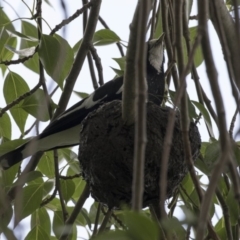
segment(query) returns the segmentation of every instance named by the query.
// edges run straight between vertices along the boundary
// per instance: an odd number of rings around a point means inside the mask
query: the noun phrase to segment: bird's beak
[[[159,37],[155,43],[155,46],[158,46],[163,43],[165,35],[165,33],[162,33],[160,37]]]

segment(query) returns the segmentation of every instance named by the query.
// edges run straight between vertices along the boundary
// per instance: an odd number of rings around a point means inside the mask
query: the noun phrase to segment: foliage
[[[56,160],[52,151],[43,154],[36,168],[20,177],[25,164],[18,164],[0,173],[0,232],[10,239],[15,239],[11,219],[16,227],[24,219],[29,217],[30,225],[25,239],[64,239],[63,229],[67,227],[69,217],[78,211],[76,218],[72,224],[69,239],[78,239],[81,234],[82,229],[86,229],[89,238],[94,235],[96,240],[111,239],[174,239],[195,239],[198,228],[199,216],[203,208],[200,195],[196,187],[196,181],[190,173],[186,176],[167,206],[168,217],[158,222],[153,216],[148,208],[138,213],[125,209],[108,213],[108,209],[95,201],[88,211],[86,207],[78,208],[78,199],[85,196],[86,183],[80,175],[80,169],[76,153],[71,149],[60,149]],[[1,140],[0,155],[14,149],[25,142],[31,129],[35,127],[38,133],[39,123],[50,121],[58,106],[57,102],[61,98],[46,88],[45,78],[51,78],[52,85],[62,93],[66,91],[66,79],[70,72],[74,71],[74,60],[82,43],[82,39],[78,40],[74,46],[70,45],[64,36],[57,33],[58,28],[54,28],[50,35],[42,31],[39,23],[40,13],[39,9],[32,11],[31,6],[27,6],[32,17],[26,20],[21,16],[17,20],[21,26],[16,25],[14,19],[10,18],[4,8],[0,8],[0,66],[3,84],[2,94],[6,103],[5,107],[1,102],[0,121],[0,136]],[[221,132],[219,139],[214,137],[214,130],[218,137],[221,130],[219,124],[220,115],[216,118],[216,112],[209,102],[210,96],[206,96],[196,76],[197,67],[203,63],[204,57],[200,45],[194,45],[200,36],[198,26],[191,27],[185,26],[182,38],[184,66],[189,62],[195,63],[186,73],[192,72],[198,96],[198,101],[190,99],[187,94],[188,107],[186,113],[192,121],[200,122],[206,125],[206,131],[209,135],[209,141],[202,142],[201,153],[195,164],[195,169],[200,188],[204,197],[208,188],[208,184],[212,181],[211,177],[222,155]],[[228,156],[231,160],[225,166],[218,179],[216,189],[213,189],[213,197],[209,204],[209,215],[208,230],[204,229],[205,235],[217,239],[239,239],[239,175],[237,169],[240,163],[240,143],[233,138],[228,141],[231,145]],[[106,29],[95,30],[92,42],[94,51],[98,45],[107,47],[112,44],[118,44],[119,48],[126,47],[124,43],[114,30]],[[171,8],[167,10],[173,18],[171,24],[165,26],[163,13],[157,5],[152,17],[157,20],[151,26],[154,30],[154,36],[158,37],[164,29],[174,34],[172,27],[176,21]],[[167,63],[169,67],[167,71],[166,82],[171,83],[179,63],[172,54],[170,50],[176,51],[173,39],[171,39],[166,48]],[[20,71],[14,73],[9,66],[16,64],[21,64],[22,72],[26,68],[34,72],[40,80],[33,89],[31,80]],[[165,104],[171,105],[176,103],[179,86],[175,84],[166,95]],[[123,75],[125,68],[125,55],[120,58],[113,58],[120,68],[112,68],[116,75]],[[101,73],[98,67],[101,63],[91,49],[91,59],[94,58],[99,76]],[[16,125],[21,133],[19,139],[13,140],[13,130]],[[78,97],[83,98],[89,96],[86,92],[73,91]],[[227,1],[227,7],[232,10],[234,1]],[[235,119],[233,118],[230,131],[231,138]],[[71,24],[71,20],[60,24],[60,28],[67,24]],[[192,0],[183,1],[191,6]],[[48,19],[41,19],[47,22],[50,21],[51,15]],[[190,20],[196,17],[186,15]],[[193,59],[189,56],[194,51]],[[43,4],[51,4],[47,0]],[[89,17],[88,22],[93,20]],[[42,1],[33,1],[39,3]]]

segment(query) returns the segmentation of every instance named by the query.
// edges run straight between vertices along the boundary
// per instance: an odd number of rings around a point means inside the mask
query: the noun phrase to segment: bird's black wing
[[[58,117],[51,123],[49,125],[40,135],[40,139],[44,138],[48,136],[68,129],[80,124],[83,119],[91,112],[97,108],[104,103],[119,99],[121,99],[122,95],[123,77],[119,77],[115,79],[108,82],[99,88],[89,96],[74,105]]]

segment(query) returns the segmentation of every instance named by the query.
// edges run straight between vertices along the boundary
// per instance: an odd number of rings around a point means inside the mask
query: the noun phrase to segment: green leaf
[[[195,166],[196,167],[205,174],[207,175],[211,172],[207,165],[206,164],[202,159],[198,158],[195,162],[194,164]]]
[[[187,0],[186,3],[186,10],[187,18],[188,20],[191,13],[193,2],[193,0]]]
[[[10,51],[7,50],[4,46],[7,44],[13,47],[16,47],[17,43],[17,40],[18,39],[9,37],[9,35],[6,30],[13,31],[14,31],[14,27],[10,20],[3,10],[4,9],[0,8],[0,61],[2,61],[11,60],[14,54]],[[5,66],[1,65],[0,66],[4,73],[4,67]]]
[[[124,75],[124,71],[122,70],[121,70],[111,67],[113,71],[118,75],[116,76],[123,76]]]
[[[11,127],[11,121],[9,116],[7,112],[5,112],[2,116],[1,118],[0,116],[0,137],[4,137],[8,139],[11,139],[12,128]],[[0,110],[1,112],[1,108]]]
[[[49,215],[46,209],[47,208],[42,207],[42,208],[36,210],[31,216],[31,228],[38,227],[39,227],[43,228],[48,236],[50,236],[51,230],[51,224]]]
[[[153,36],[154,39],[156,39],[160,37],[163,32],[162,25],[162,14],[161,10],[162,10],[160,6],[158,10],[160,11],[157,13],[157,21],[155,26],[155,30]]]
[[[234,159],[238,166],[240,165],[240,142],[233,144]]]
[[[32,239],[37,240],[50,240],[50,236],[48,235],[43,227],[39,226],[36,226],[32,229],[31,230],[26,237],[25,240],[34,240]]]
[[[117,58],[112,58],[113,60],[117,62],[120,68],[120,69],[124,71],[126,66],[126,57],[124,56],[125,57]]]
[[[190,100],[189,96],[187,93],[188,105],[188,110],[190,119],[193,121],[194,118],[195,120],[198,116],[196,112],[196,110],[194,106]]]
[[[81,99],[83,99],[89,96],[89,94],[84,92],[72,91]]]
[[[12,102],[22,95],[29,91],[29,88],[27,84],[23,78],[19,75],[18,74],[13,72],[9,72],[6,77],[4,83],[3,91],[4,93],[5,100],[8,104]],[[10,110],[11,114],[20,130],[23,133],[28,114],[21,108],[22,104],[22,100],[21,102],[13,106]]]
[[[181,184],[182,186],[185,190],[188,195],[190,195],[194,189],[195,188],[189,173],[184,177],[184,178]]]
[[[13,52],[14,53],[18,54],[19,56],[28,57],[34,54],[36,49],[35,47],[26,48],[18,50],[8,45],[5,45],[5,48],[9,49],[8,50]]]
[[[77,178],[72,179],[72,180],[75,185],[75,189],[73,194],[72,197],[75,201],[77,201],[81,195],[84,189],[86,184],[85,179],[84,181],[82,177],[79,177]],[[76,174],[74,170],[70,167],[69,167],[67,172],[67,176],[72,176]]]
[[[211,134],[211,136],[214,136],[214,134],[213,130],[210,116],[207,110],[204,105],[203,105],[200,103],[195,101],[191,101],[198,109],[202,114],[206,123]]]
[[[74,45],[73,50],[75,56],[78,51],[81,45],[82,41],[82,39],[81,39]]]
[[[114,32],[108,29],[103,29],[96,32],[95,33],[93,39],[93,44],[97,46],[107,45],[119,42],[121,40],[118,35]]]
[[[54,181],[53,180],[49,180],[43,183],[43,197],[47,196],[47,194],[49,194],[52,190],[54,185]]]
[[[104,232],[100,234],[95,237],[94,236],[94,240],[105,240],[109,239],[120,240],[132,240],[134,239],[130,236],[128,236],[128,234],[124,231],[116,230],[112,230],[110,231]]]
[[[14,203],[14,207],[15,219],[17,222],[17,223],[22,219],[33,213],[38,207],[39,209],[42,199],[43,192],[43,188],[42,184],[30,184],[32,185],[25,186],[22,190],[21,194],[19,194],[19,198],[21,198],[21,200],[17,198],[15,199]]]
[[[96,223],[95,222],[96,215],[99,203],[95,202],[91,205],[90,210],[88,216],[92,224]],[[104,216],[102,212],[103,211],[100,211],[99,220],[99,222],[102,222],[103,218],[104,218]]]
[[[216,227],[214,227],[217,234],[220,238],[222,240],[226,240],[227,238],[226,228],[224,223],[224,219],[223,217],[221,218],[220,219],[215,226]]]
[[[59,155],[59,157],[63,158],[67,161],[69,165],[75,173],[76,174],[80,173],[80,167],[78,159],[78,155],[74,152],[71,150],[67,148],[63,149],[59,149],[58,151]]]
[[[30,38],[36,39],[37,37],[38,39],[38,35],[36,26],[28,22],[24,21],[22,21],[22,30],[21,28],[22,34],[23,34]],[[33,57],[30,59],[24,62],[24,66],[33,71],[36,73],[39,73],[39,58],[38,53],[35,53]],[[20,48],[21,49],[35,47],[39,44],[38,43],[29,41],[24,40],[26,39],[21,39]]]
[[[41,158],[38,165],[38,170],[43,174],[49,178],[53,178],[55,176],[54,161],[53,152],[51,151],[47,151],[49,152],[44,152],[44,153]]]
[[[0,181],[4,188],[5,188],[5,189],[7,193],[7,191],[11,186],[12,188],[12,185],[17,175],[19,168],[19,164],[17,164],[8,169],[4,171],[2,171],[2,176],[0,177]]]
[[[226,196],[227,198],[227,196],[229,192],[229,191],[224,178],[225,177],[221,176],[219,181],[218,182],[218,188],[225,199]],[[229,181],[230,183],[230,178]]]
[[[176,234],[177,238],[180,239],[185,239],[186,235],[186,232],[182,225],[177,218],[173,217],[174,218],[170,218],[163,220],[163,222],[161,224],[167,233],[172,234]]]
[[[205,152],[204,161],[206,165],[210,171],[214,168],[215,164],[219,157],[219,155],[221,151],[220,152],[220,147],[219,142],[214,142],[210,144],[207,147]]]
[[[56,235],[57,239],[60,239],[60,237],[62,233],[64,225],[63,215],[62,211],[55,211],[54,213],[53,222],[53,226],[52,226],[54,234]]]
[[[24,34],[14,30],[7,30],[7,32],[11,38],[13,36],[22,38],[28,41],[34,42],[38,42],[38,39],[33,37],[27,36]]]
[[[82,226],[86,226],[86,222],[85,218],[82,213],[84,211],[82,210],[86,211],[84,212],[87,213],[86,209],[83,209],[82,209],[78,215],[75,222],[76,224]],[[70,216],[75,207],[67,207],[67,210],[69,214]]]
[[[10,201],[8,201],[8,199],[7,195],[3,192],[1,190],[0,207],[1,211],[0,218],[0,233],[2,233],[2,231],[6,229],[13,216],[13,210]]]
[[[73,194],[75,189],[75,185],[73,181],[70,179],[65,180],[61,179],[60,179],[62,194],[63,194],[63,198],[66,202],[67,203],[71,198]]]
[[[24,99],[23,104],[22,102],[22,107],[25,111],[33,116],[37,119],[44,122],[49,120],[50,119],[47,105],[48,105],[45,94],[44,93],[42,89],[38,89],[38,90],[28,97]],[[55,106],[52,100],[51,101],[51,107],[53,111]]]
[[[32,171],[28,173],[26,173],[25,178],[25,182],[28,183],[32,182],[32,181],[36,182],[34,181],[38,178],[42,178],[43,176],[41,172],[37,171]]]
[[[0,145],[0,156],[1,156],[6,153],[11,151],[22,145],[28,141],[30,140],[28,139],[14,139],[16,140],[9,141],[4,143]]]
[[[238,202],[236,200],[234,192],[232,188],[231,188],[226,199],[226,203],[228,207],[230,217],[231,225],[233,226],[237,224],[238,223],[239,215],[240,214]]]
[[[148,218],[144,215],[136,212],[125,211],[124,214],[125,222],[128,229],[127,231],[129,236],[133,239],[144,240],[149,239],[154,240],[156,239],[157,240],[159,236],[157,224]]]
[[[73,53],[73,51],[67,41],[59,36],[58,35],[52,36],[44,35],[43,33],[41,40],[39,48],[39,56],[42,63],[46,71],[53,79],[53,80],[57,82],[62,89],[63,85],[63,82],[66,77],[68,74],[72,66],[74,58]]]
[[[197,118],[198,116],[197,114],[194,106],[190,100],[189,96],[187,93],[188,108],[189,118],[192,120]],[[176,92],[171,90],[169,90],[169,92],[172,102],[174,102],[175,98],[175,96]]]
[[[198,46],[195,52],[194,59],[195,66],[196,68],[201,65],[202,61],[203,63],[203,58],[202,51],[200,46]],[[192,45],[194,41],[197,36],[198,32],[197,34],[198,29],[197,31],[197,26],[189,28],[189,30],[190,44]],[[183,44],[184,60],[184,61],[186,64],[188,60],[188,56],[187,49],[185,39],[183,38],[182,40]]]
[[[46,208],[51,210],[55,212],[55,211],[59,211],[63,208],[61,208],[61,204],[59,198],[55,198],[49,202],[45,205]]]

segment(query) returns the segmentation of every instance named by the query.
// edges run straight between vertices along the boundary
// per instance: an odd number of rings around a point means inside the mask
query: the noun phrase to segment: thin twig
[[[73,179],[81,177],[83,175],[80,173],[78,174],[76,174],[71,176],[67,176],[59,175],[59,179],[60,178],[64,180]]]
[[[161,197],[160,201],[161,217],[166,217],[166,213],[165,211],[164,204],[166,193],[166,172],[168,161],[169,156],[172,143],[171,139],[172,139],[174,123],[176,111],[172,110],[169,114],[168,118],[168,122],[166,134],[164,140],[163,152],[161,160],[161,166],[160,181],[159,185],[161,186],[160,191],[160,197]],[[182,95],[185,88],[185,84],[186,76],[189,71],[191,68],[193,62],[194,54],[197,48],[199,39],[195,39],[195,41],[189,55],[188,61],[186,66],[182,73],[180,81],[180,85],[176,92],[176,94],[174,102],[175,109],[179,106],[180,100]],[[200,191],[201,193],[200,187],[197,187],[199,193]],[[200,186],[198,185],[196,181],[196,185]]]
[[[0,61],[0,64],[3,64],[7,66],[15,64],[23,63],[30,59],[34,56],[37,51],[37,46],[33,54],[29,56],[17,59],[17,60],[2,61]]]
[[[228,71],[229,79],[231,86],[233,95],[237,106],[239,106],[239,102],[240,98],[239,95],[239,91],[234,81],[235,77],[234,74],[233,65],[231,59],[231,54],[227,43],[226,34],[223,28],[223,20],[220,16],[220,14],[218,10],[218,1],[214,0],[215,1],[211,1],[210,5],[212,10],[212,14],[216,15],[215,16],[216,22],[215,28],[217,25],[218,29],[218,35],[220,40],[224,55]],[[239,40],[239,28],[237,31],[237,36]],[[237,26],[239,26],[239,23],[236,23]],[[239,107],[239,111],[240,113],[240,109]]]
[[[33,89],[28,92],[27,92],[20,96],[12,102],[8,104],[8,105],[1,109],[0,113],[0,117],[2,117],[3,114],[11,108],[27,97],[30,96],[36,91],[40,88],[41,84],[41,82],[39,82]]]
[[[50,35],[52,35],[58,31],[63,27],[68,24],[75,19],[81,14],[93,5],[92,1],[90,1],[90,2],[84,5],[83,6],[82,8],[77,10],[73,15],[68,18],[64,20],[59,24],[55,26],[55,27],[50,33]]]
[[[237,107],[233,116],[231,122],[229,130],[229,135],[232,140],[233,138],[233,131],[235,124],[236,119],[237,117],[238,111],[238,107]]]
[[[101,58],[98,56],[96,48],[91,44],[90,49],[91,54],[95,62],[96,67],[98,71],[99,82],[98,80],[98,82],[101,87],[104,83],[103,74],[103,68],[101,62]]]
[[[214,62],[212,54],[208,32],[208,27],[207,23],[208,17],[208,1],[204,0],[198,1],[199,17],[199,25],[198,29],[199,33],[202,37],[202,48],[203,54],[206,64],[207,72],[211,88],[215,102],[218,116],[220,137],[221,151],[220,158],[212,172],[211,179],[209,183],[208,189],[207,189],[201,205],[200,214],[197,229],[196,240],[202,240],[204,236],[204,232],[209,213],[212,198],[214,193],[217,186],[218,180],[228,159],[231,152],[231,149],[229,145],[229,136],[227,132],[226,125],[225,112],[223,102],[220,91],[218,81],[217,71]]]
[[[173,49],[171,41],[171,32],[168,30],[170,29],[169,25],[173,26],[173,20],[173,16],[171,16],[171,10],[168,9],[171,9],[171,2],[166,0],[162,0],[164,1],[161,1],[162,5],[162,17],[163,31],[165,34],[164,42],[165,42],[168,57],[169,61],[169,65],[171,63],[176,63],[176,59],[175,58]],[[175,89],[177,89],[179,85],[179,79],[176,66],[177,65],[173,64],[172,71],[172,73],[173,81]],[[170,20],[171,18],[172,22],[169,23],[169,18]],[[171,17],[168,16],[170,15]]]
[[[151,1],[142,0],[137,7],[136,11],[138,11],[137,39],[135,61],[136,65],[135,74],[136,96],[135,112],[136,112],[135,130],[134,149],[133,171],[132,194],[132,209],[139,212],[142,208],[144,187],[144,172],[145,154],[145,150],[147,141],[146,118],[146,101],[147,97],[146,90],[146,71],[145,73],[146,65],[146,43],[145,45],[146,28],[148,17],[150,11]]]
[[[63,222],[66,222],[66,220],[68,216],[68,214],[63,197],[63,195],[61,187],[60,179],[59,174],[60,176],[59,172],[58,157],[57,150],[54,150],[54,160],[55,176],[55,185],[58,192],[61,205],[63,216]]]
[[[88,184],[87,183],[74,208],[71,214],[65,223],[64,228],[62,234],[60,238],[60,240],[64,240],[68,239],[69,235],[70,235],[72,230],[72,226],[76,219],[84,204],[86,200],[89,196],[90,192],[90,188]]]
[[[231,226],[230,217],[229,213],[228,206],[225,201],[224,198],[221,193],[219,189],[216,189],[216,193],[218,200],[220,203],[223,213],[223,214],[225,225],[226,230],[227,234],[227,239],[229,240],[233,240],[232,230]]]
[[[151,26],[150,39],[152,39],[155,31],[156,29],[155,30],[156,15],[157,4],[157,0],[154,0],[154,3],[152,11]]]
[[[112,213],[112,209],[109,208],[108,211],[107,211],[102,223],[101,224],[100,228],[99,226],[98,234],[104,231],[110,218]]]
[[[98,203],[98,206],[96,215],[95,219],[93,232],[92,236],[96,235],[98,227],[99,221],[100,212],[102,207],[102,204],[100,203]]]
[[[51,196],[43,200],[40,205],[41,207],[47,204],[53,200],[56,196],[58,189],[57,191],[56,185],[54,189],[54,190]]]
[[[89,67],[89,69],[92,81],[93,86],[95,90],[98,88],[97,80],[96,77],[94,68],[91,54],[89,51],[87,54],[87,59]],[[86,27],[88,19],[88,11],[84,11],[83,14],[83,34],[84,34]],[[83,5],[87,4],[88,2],[88,0],[82,0]]]
[[[44,68],[42,63],[39,57],[38,61],[39,69],[39,82],[41,82],[41,83],[45,97],[46,102],[47,106],[48,112],[50,119],[52,118],[52,112],[51,103],[50,105],[51,100],[48,93],[46,84],[45,79],[44,72]],[[42,0],[37,0],[36,9],[37,20],[38,26],[38,41],[41,42],[42,30]],[[41,115],[42,113],[40,112],[37,114]]]
[[[87,54],[89,50],[96,27],[97,22],[101,3],[101,0],[91,0],[90,4],[92,5],[90,12],[87,26],[83,37],[82,42],[75,59],[71,70],[66,80],[65,86],[61,96],[60,99],[58,106],[59,106],[56,111],[53,118],[54,119],[61,113],[65,110],[74,87],[75,83],[83,65],[83,63]]]

